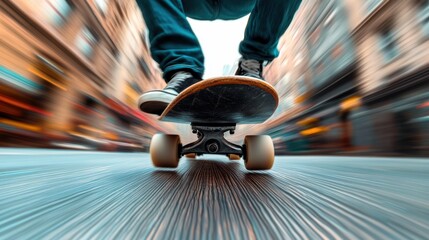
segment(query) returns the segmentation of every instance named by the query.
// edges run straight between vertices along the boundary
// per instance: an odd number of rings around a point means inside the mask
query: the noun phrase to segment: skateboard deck
[[[249,77],[235,76],[226,76],[207,79],[199,82],[186,89],[182,92],[169,104],[158,120],[171,122],[184,123],[225,124],[250,124],[261,123],[268,119],[274,112],[277,107],[279,99],[276,90],[269,84],[265,81]]]

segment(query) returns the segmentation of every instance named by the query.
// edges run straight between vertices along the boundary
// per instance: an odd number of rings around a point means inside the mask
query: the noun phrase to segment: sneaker
[[[200,79],[194,77],[190,72],[180,71],[175,73],[167,84],[167,86],[162,90],[154,90],[144,93],[139,97],[138,104],[141,111],[152,114],[161,115],[164,110],[171,101],[181,92],[188,87],[199,81]]]
[[[244,59],[243,57],[239,59],[238,68],[235,74],[235,75],[240,76],[244,76],[251,77],[259,79],[264,80],[263,75],[262,77],[263,71],[264,61],[260,61],[252,59]]]

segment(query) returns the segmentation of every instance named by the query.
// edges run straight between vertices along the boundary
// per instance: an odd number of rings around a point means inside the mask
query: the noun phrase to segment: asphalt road
[[[152,167],[147,154],[108,153],[38,150],[0,149],[0,239],[196,239],[352,239],[429,239],[429,159],[318,157],[277,157],[273,170],[266,172],[247,172],[241,162],[228,161],[226,157],[206,156],[196,160],[183,159],[177,170],[160,170]]]

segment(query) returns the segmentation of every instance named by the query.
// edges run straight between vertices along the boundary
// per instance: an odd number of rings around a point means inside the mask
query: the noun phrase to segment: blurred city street
[[[277,157],[273,170],[266,172],[247,172],[241,161],[231,161],[219,156],[203,156],[196,160],[182,159],[178,170],[161,170],[152,167],[148,154],[26,149],[2,149],[0,155],[0,239],[110,239],[217,239],[221,238],[242,239],[426,239],[429,231],[429,174],[429,166],[426,159],[393,158],[336,157],[317,156],[307,157]]]
[[[275,59],[253,59],[263,71],[257,75],[274,88],[279,98],[276,110],[267,121],[259,124],[239,124],[225,133],[225,138],[236,144],[234,153],[249,156],[259,153],[261,162],[267,159],[260,147],[242,142],[246,135],[264,135],[272,159],[275,154],[274,168],[267,171],[247,171],[242,160],[234,161],[222,156],[204,155],[194,159],[183,157],[177,169],[163,169],[152,166],[151,158],[175,160],[181,153],[201,153],[184,145],[203,136],[204,131],[220,132],[216,123],[193,133],[190,125],[161,121],[157,115],[144,113],[138,108],[140,96],[148,91],[164,89],[168,80],[160,61],[171,60],[174,73],[198,69],[193,65],[174,64],[175,60],[188,57],[181,53],[155,61],[150,26],[164,21],[166,14],[145,11],[144,0],[0,0],[0,239],[307,239],[429,239],[429,0],[302,0],[288,28],[276,43],[278,55]],[[252,15],[242,15],[240,19],[208,21],[188,19],[197,39],[192,46],[201,45],[205,63],[204,78],[235,75],[241,58],[239,46]],[[180,135],[181,146],[176,136],[152,145],[156,133]],[[263,29],[281,29],[272,21],[291,15],[290,11],[280,12]],[[159,52],[171,50],[190,40],[167,36],[163,39],[178,41]],[[235,2],[213,0],[218,16],[225,4]],[[205,143],[218,143],[210,132]],[[176,9],[183,1],[161,1],[165,5],[174,2]],[[286,2],[259,0],[258,4]],[[229,104],[215,104],[223,111]],[[170,27],[172,32],[182,29]]]

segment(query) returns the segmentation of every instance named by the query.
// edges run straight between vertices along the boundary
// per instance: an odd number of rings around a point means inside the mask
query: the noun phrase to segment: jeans
[[[254,59],[262,61],[270,61],[278,56],[277,46],[279,39],[289,26],[302,0],[138,0],[138,4],[141,10],[149,32],[150,49],[153,58],[159,65],[164,74],[164,79],[169,80],[171,75],[180,70],[190,71],[196,77],[201,78],[204,72],[204,57],[199,43],[186,18],[187,17],[199,20],[214,20],[218,19],[227,20],[237,19],[251,13],[245,31],[244,37],[239,46],[239,52],[245,59]]]

